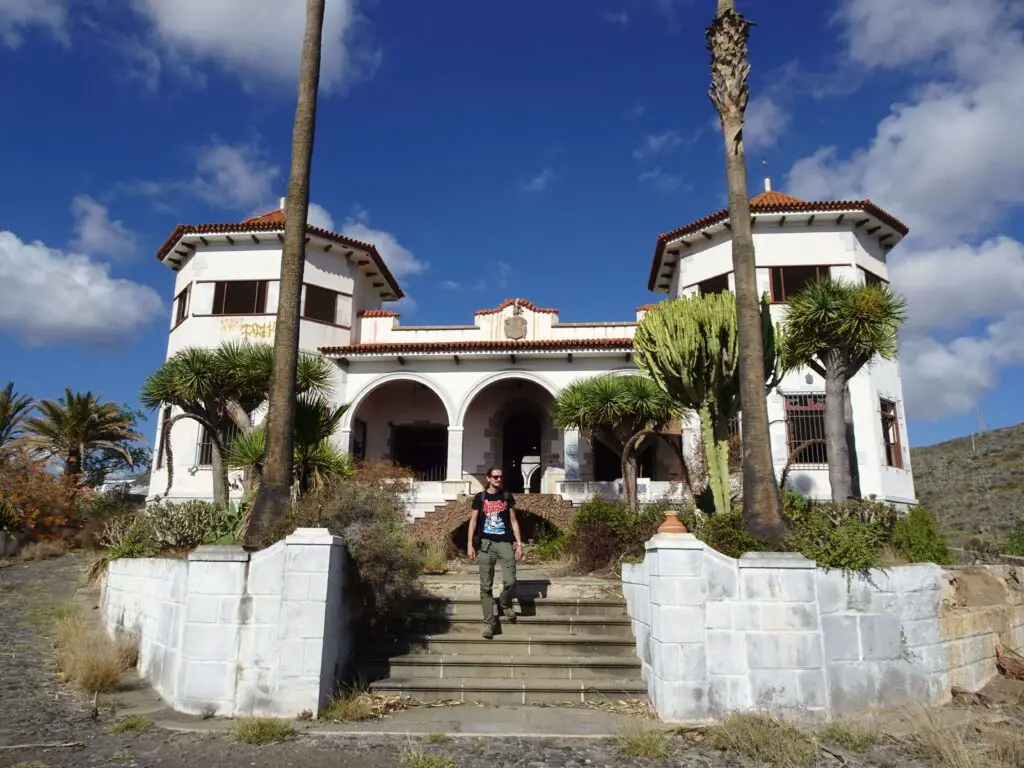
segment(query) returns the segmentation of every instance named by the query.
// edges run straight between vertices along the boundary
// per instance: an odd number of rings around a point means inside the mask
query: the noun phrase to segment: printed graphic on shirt
[[[506,534],[505,525],[501,513],[508,509],[506,504],[502,499],[491,501],[484,499],[482,502],[482,509],[484,516],[483,534],[493,536],[502,536]]]

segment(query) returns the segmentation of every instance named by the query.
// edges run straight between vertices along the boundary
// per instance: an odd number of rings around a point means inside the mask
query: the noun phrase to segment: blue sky
[[[329,0],[312,195],[321,223],[377,243],[411,297],[402,310],[406,322],[465,323],[473,311],[514,295],[559,308],[566,321],[631,318],[635,307],[653,299],[645,285],[656,236],[720,208],[724,202],[722,147],[708,99],[703,31],[715,3],[683,0],[404,3]],[[274,207],[286,188],[303,4],[296,0],[5,0],[0,3],[0,68],[4,73],[0,150],[7,182],[0,192],[0,379],[40,397],[57,397],[65,385],[134,403],[140,383],[164,358],[173,276],[152,255],[176,224],[232,221]],[[752,94],[748,130],[752,193],[759,190],[766,158],[776,188],[810,199],[869,197],[911,225],[912,235],[892,254],[891,278],[910,301],[911,318],[903,336],[903,366],[912,442],[919,445],[967,433],[982,419],[988,428],[1024,421],[1019,393],[1024,387],[1024,146],[1016,136],[1024,119],[1024,11],[1012,0],[903,0],[895,10],[889,0],[789,1],[783,6],[747,0],[740,7],[757,23],[752,36]]]

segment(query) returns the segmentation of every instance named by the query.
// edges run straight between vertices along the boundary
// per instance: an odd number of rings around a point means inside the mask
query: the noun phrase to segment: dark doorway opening
[[[621,456],[602,442],[595,441],[593,445],[594,475],[594,480],[598,482],[611,482],[622,478]],[[636,476],[655,479],[655,461],[656,457],[655,438],[647,437],[643,441],[637,456],[638,464]]]
[[[532,493],[539,493],[542,470],[541,466],[531,476],[530,489],[525,489],[522,471],[522,461],[524,456],[541,456],[541,420],[535,415],[525,412],[516,412],[504,422],[502,434],[502,467],[504,475],[504,488],[513,494],[528,491]]]
[[[410,469],[419,481],[437,481],[444,480],[446,473],[448,431],[445,425],[393,425],[392,430],[392,460],[398,465]]]

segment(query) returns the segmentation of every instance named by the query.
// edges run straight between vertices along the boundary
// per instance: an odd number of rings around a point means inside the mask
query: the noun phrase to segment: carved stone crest
[[[505,320],[504,325],[504,329],[505,337],[510,340],[521,340],[526,337],[527,329],[527,321],[523,315],[523,311],[517,298],[513,305],[513,315]]]

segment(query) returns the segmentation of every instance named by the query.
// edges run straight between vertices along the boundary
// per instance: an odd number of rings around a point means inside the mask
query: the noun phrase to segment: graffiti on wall
[[[221,319],[220,323],[222,332],[228,333],[237,332],[246,342],[271,340],[275,333],[276,321],[272,320],[264,321],[246,321],[239,318],[226,318]]]

